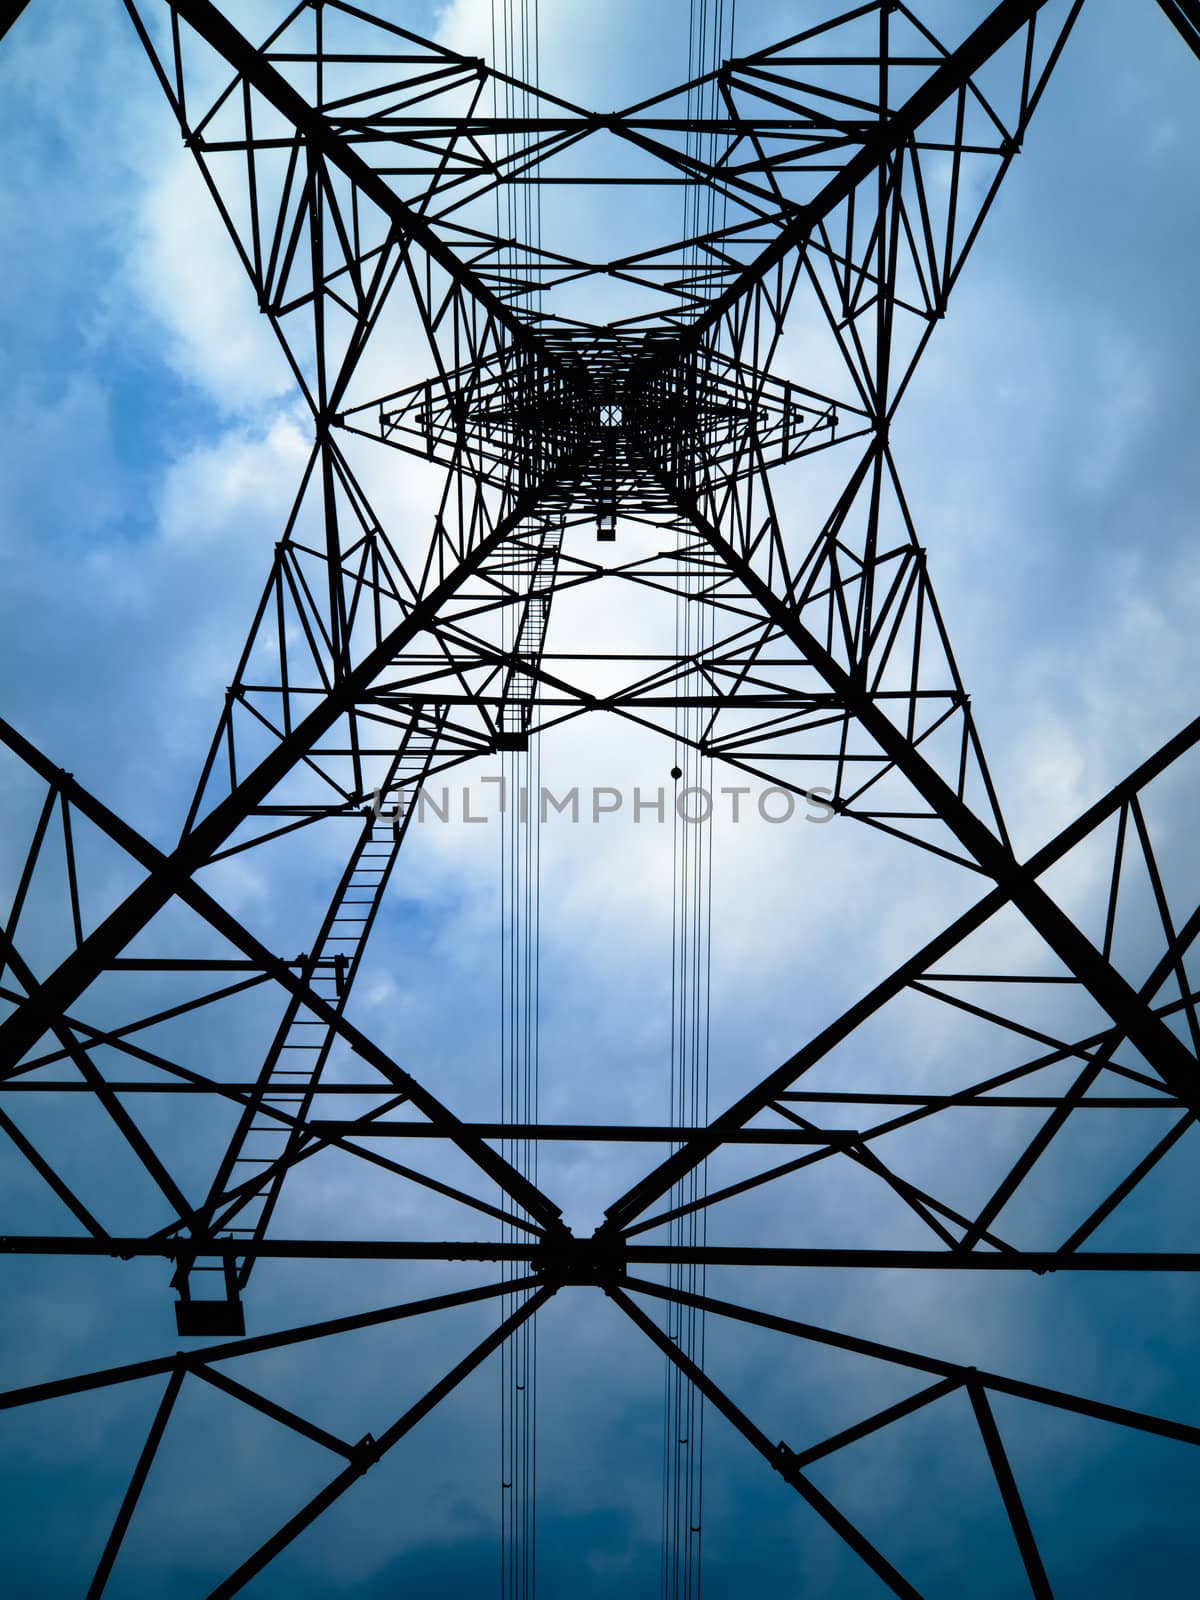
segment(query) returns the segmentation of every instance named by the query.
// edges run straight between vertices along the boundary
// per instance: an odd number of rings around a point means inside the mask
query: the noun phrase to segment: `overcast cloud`
[[[0,206],[7,240],[0,482],[6,718],[157,844],[175,839],[309,447],[305,413],[120,5],[37,0],[0,48]],[[1197,634],[1194,263],[1200,253],[1200,69],[1151,1],[1091,0],[903,408],[893,436],[900,470],[1007,816],[1022,853],[1051,836],[1194,714]],[[716,1111],[783,1059],[979,894],[978,879],[850,822],[715,827],[712,1109]],[[709,1273],[711,1293],[1188,1421],[1200,1420],[1190,1347],[1198,1294],[1183,1279],[961,1276],[928,1286],[905,1275]],[[542,1114],[552,1120],[664,1120],[669,1109],[671,830],[633,822],[628,808],[596,824],[550,820],[542,832]],[[602,1295],[575,1289],[540,1315],[540,1579],[545,1595],[657,1594],[662,1359]],[[351,1006],[352,1019],[465,1117],[498,1113],[497,827],[414,826]],[[496,1587],[499,1375],[487,1365],[246,1591],[256,1596],[489,1594]],[[1198,1464],[1186,1446],[999,1399],[995,1408],[1059,1597],[1192,1594]],[[204,1593],[341,1465],[191,1378],[108,1592],[184,1599]],[[960,1392],[812,1474],[929,1597],[1022,1593],[1020,1567]],[[8,1584],[20,1596],[82,1594],[162,1389],[155,1380],[0,1415]],[[159,1264],[7,1262],[0,1311],[7,1387],[176,1349],[167,1269]],[[724,1423],[709,1418],[704,1589],[711,1599],[881,1594],[881,1585]],[[228,1370],[350,1440],[381,1429],[495,1323],[487,1305],[344,1338],[333,1347],[250,1358]],[[879,1363],[710,1322],[709,1367],[772,1437],[800,1447],[914,1391],[922,1380]],[[686,6],[544,0],[542,82],[579,103],[608,108],[667,87],[687,72]],[[828,1161],[713,1212],[710,1241],[926,1246],[931,1238],[871,1174]],[[284,1195],[280,1234],[489,1237],[492,1225],[331,1151]],[[1023,1059],[1019,1048],[929,1002],[903,1002],[813,1074],[822,1089],[857,1070],[875,1086],[940,1085]],[[262,1264],[247,1299],[251,1333],[485,1281],[489,1268]],[[11,1095],[4,1107],[77,1181],[110,1227],[146,1231],[167,1215],[102,1116]],[[1002,1223],[1005,1236],[1031,1249],[1055,1245],[1168,1125],[1156,1110],[1140,1128],[1083,1129]],[[982,1131],[969,1112],[884,1140],[880,1155],[955,1206],[978,1206],[1033,1128],[1024,1113]],[[227,871],[212,887],[277,949],[301,948],[339,869],[335,840]],[[594,717],[543,738],[543,779],[551,789],[670,785],[668,742]],[[1197,1197],[1192,1132],[1094,1244],[1186,1249]],[[647,1166],[647,1146],[545,1155],[540,1180],[582,1230]],[[201,1197],[228,1126],[190,1123],[165,1095],[130,1107],[192,1199]],[[156,1031],[202,1070],[248,1076],[279,1011],[250,998],[210,1032]],[[1193,768],[1154,799],[1153,819],[1181,918],[1197,903]],[[60,1229],[67,1216],[13,1147],[0,1148],[0,1234]],[[426,528],[438,481],[432,470],[381,451],[363,475],[393,524]],[[405,24],[472,54],[489,50],[488,4],[395,5]],[[1053,887],[1096,937],[1104,859],[1099,845],[1060,868]],[[5,876],[24,852],[34,792],[12,763],[3,767]],[[738,47],[756,47],[796,26],[796,5],[738,0]],[[1147,896],[1131,893],[1121,930],[1138,982],[1157,955]],[[592,605],[586,624],[607,642],[658,624],[622,597]],[[1100,1025],[1072,996],[1031,998],[1050,1032]],[[1000,921],[980,946],[1001,972],[1027,958],[1025,931]],[[49,890],[36,970],[48,971],[56,941]],[[736,1153],[713,1165],[714,1185],[760,1166]],[[396,353],[397,384],[421,375],[417,343]],[[182,916],[167,930],[179,949],[207,935]],[[282,8],[246,5],[246,31]]]

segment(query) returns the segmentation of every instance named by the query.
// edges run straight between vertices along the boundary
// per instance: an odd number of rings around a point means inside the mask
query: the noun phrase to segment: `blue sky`
[[[0,202],[8,244],[0,318],[7,447],[0,456],[6,718],[158,843],[174,838],[306,452],[305,422],[120,6],[37,0],[0,49]],[[1197,655],[1194,271],[1200,238],[1198,66],[1150,1],[1091,0],[895,426],[900,467],[1011,826],[1023,851],[1047,838],[1193,714]],[[850,826],[719,829],[714,842],[713,1100],[718,1107],[786,1055],[975,896],[958,873]],[[756,1277],[730,1269],[710,1275],[712,1292],[1174,1417],[1199,1416],[1190,1351],[1196,1292],[1177,1279],[912,1282],[906,1275]],[[670,839],[616,822],[544,832],[543,1112],[554,1117],[665,1117],[670,965]],[[541,1579],[545,1595],[656,1594],[661,1360],[601,1295],[576,1290],[541,1317]],[[257,1596],[488,1594],[496,1569],[497,1370],[486,1367],[247,1592]],[[496,1110],[496,830],[430,827],[412,839],[355,998],[353,1017],[462,1112]],[[1195,1451],[999,1399],[996,1411],[1060,1596],[1188,1595],[1194,1583]],[[198,1596],[324,1480],[321,1454],[191,1383],[109,1592]],[[1021,1573],[957,1396],[813,1475],[929,1596],[1020,1594]],[[81,1594],[159,1394],[150,1383],[0,1417],[9,1587],[20,1596]],[[160,1266],[9,1264],[0,1320],[11,1385],[172,1349],[171,1298]],[[883,1591],[764,1465],[713,1418],[707,1451],[706,1594],[870,1596]],[[253,1358],[243,1376],[350,1437],[379,1428],[490,1325],[488,1310],[346,1339],[335,1360]],[[724,1326],[710,1332],[711,1368],[773,1437],[804,1443],[917,1386],[874,1365]],[[687,68],[682,3],[545,4],[542,80],[589,105],[615,104],[679,80]],[[827,1181],[818,1172],[727,1208],[721,1240],[909,1241],[882,1198],[852,1172]],[[249,1307],[255,1331],[480,1280],[464,1267],[380,1270],[260,1268]],[[283,1231],[436,1231],[440,1215],[336,1155],[280,1214]],[[150,1205],[101,1125],[19,1105],[12,1114],[79,1172],[108,1217],[139,1218]],[[285,945],[316,916],[337,852],[323,844],[271,883],[253,869],[220,881],[230,907]],[[550,784],[664,781],[667,746],[579,723],[543,743]],[[1051,1234],[1145,1135],[1108,1130],[1079,1138],[1011,1224],[1023,1243]],[[1186,1248],[1196,1197],[1192,1133],[1101,1243]],[[932,1081],[989,1042],[925,1016],[889,1014],[869,1050]],[[966,1201],[1014,1137],[946,1121],[944,1137],[894,1149]],[[639,1153],[549,1157],[542,1178],[585,1228],[641,1168]],[[1197,858],[1187,783],[1166,792],[1156,815],[1183,912],[1196,903]],[[223,1135],[155,1105],[138,1116],[197,1189]],[[9,1149],[0,1154],[1,1233],[59,1225],[36,1180]],[[406,24],[476,49],[488,7],[397,5]],[[794,27],[797,6],[741,0],[738,45],[747,49]],[[393,515],[424,516],[431,485],[401,458],[379,472]],[[246,1008],[195,1047],[233,1062],[252,1051],[263,1025]],[[1055,882],[1068,903],[1093,912],[1098,859],[1083,851]],[[1145,959],[1145,918],[1130,907],[1131,962]],[[1001,928],[990,951],[1017,960],[1018,935]],[[27,799],[19,775],[2,777],[17,816]],[[23,845],[5,828],[6,873]]]

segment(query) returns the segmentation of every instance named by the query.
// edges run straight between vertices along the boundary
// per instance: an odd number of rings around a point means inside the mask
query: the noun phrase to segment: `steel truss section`
[[[161,851],[6,723],[0,733],[28,840],[0,931],[0,1131],[64,1209],[58,1234],[4,1228],[0,1254],[163,1263],[181,1336],[223,1341],[6,1391],[1,1410],[157,1379],[161,1394],[86,1592],[104,1593],[181,1407],[201,1384],[336,1458],[326,1485],[229,1568],[211,1595],[237,1594],[558,1294],[597,1288],[893,1594],[920,1593],[883,1548],[812,1479],[811,1467],[932,1407],[963,1401],[1031,1594],[1051,1595],[1053,1574],[993,1400],[1005,1398],[1196,1446],[1197,1426],[679,1287],[642,1270],[693,1266],[982,1275],[1194,1272],[1200,1252],[1089,1243],[1194,1127],[1200,1018],[1189,962],[1200,915],[1170,880],[1157,796],[1194,776],[1198,719],[1027,860],[1014,851],[890,442],[890,426],[1069,37],[1083,0],[1000,0],[944,42],[896,0],[829,9],[793,37],[614,114],[599,114],[412,34],[385,5],[281,2],[274,32],[255,40],[214,0],[122,0],[312,419],[312,447],[176,845]],[[975,876],[976,903],[706,1126],[468,1120],[433,1092],[438,1063],[404,1068],[351,1020],[353,986],[422,792],[438,776],[600,710],[676,739],[684,706],[696,753],[771,782]],[[233,1375],[242,1359],[479,1305],[502,1319],[380,1431],[353,1440]],[[667,1330],[680,1309],[916,1374],[923,1387],[822,1437],[782,1444]],[[500,237],[496,196],[565,184],[621,192],[647,181],[711,198],[707,229],[591,260],[577,239]],[[245,1337],[245,1300],[257,1262],[473,1263],[493,1274],[483,1284]],[[833,1246],[782,1237],[671,1245],[670,1226],[812,1173],[852,1170],[893,1208],[881,1237]],[[687,656],[590,655],[622,687],[597,694],[570,651],[556,651],[555,600],[604,583],[706,608],[704,643]],[[444,1238],[280,1234],[281,1199],[333,1151],[466,1224]],[[288,842],[337,839],[342,862],[303,952],[276,950],[221,902],[219,863],[245,854],[269,874]],[[544,1141],[648,1143],[666,1151],[584,1237],[503,1150]],[[1010,1237],[1011,1204],[1047,1172],[1069,1129],[1101,1117],[1135,1130],[1122,1176],[1031,1248]],[[147,1228],[131,1234],[22,1123],[25,1104],[93,1109],[148,1186]],[[893,1161],[891,1134],[1020,1114],[1026,1134],[973,1208],[946,1192],[936,1162]],[[953,1020],[968,1042],[939,1080],[880,1088],[870,1082],[871,1028],[906,1030],[914,1006]],[[360,465],[393,450],[444,473],[427,544],[377,515]],[[149,1105],[227,1126],[198,1204],[138,1114]],[[786,332],[801,317],[825,339],[837,393],[809,388],[789,365]],[[841,463],[838,494],[800,527],[781,490],[816,459]],[[1102,852],[1105,890],[1098,913],[1066,904],[1053,869]],[[213,1067],[226,1019],[250,1004],[263,1023],[255,1061]],[[1200,55],[1196,0],[1158,0],[1187,45]],[[619,521],[649,525],[660,541],[650,556],[615,549]],[[1124,933],[1135,880],[1154,910],[1132,956]],[[1022,929],[1021,961],[985,937],[1007,918]],[[420,368],[395,371],[394,350],[417,334]],[[495,89],[518,92],[531,115],[499,115]],[[606,323],[585,314],[601,285],[613,308]],[[60,916],[51,938],[35,921],[48,895]],[[895,1244],[894,1217],[917,1230],[922,1247]],[[89,887],[98,853],[113,864],[101,892]],[[600,146],[620,152],[603,174],[590,154]],[[1,38],[25,7],[0,7]]]

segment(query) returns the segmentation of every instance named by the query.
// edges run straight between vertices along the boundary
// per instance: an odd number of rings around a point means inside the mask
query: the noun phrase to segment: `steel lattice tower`
[[[154,1378],[161,1398],[87,1592],[103,1593],[182,1395],[202,1382],[332,1455],[327,1484],[243,1555],[211,1594],[237,1593],[555,1297],[599,1289],[893,1594],[920,1593],[881,1547],[813,1481],[817,1462],[947,1400],[965,1402],[1033,1595],[1052,1594],[1046,1562],[997,1419],[999,1396],[1195,1445],[1200,1427],[688,1290],[673,1269],[704,1265],[950,1274],[1193,1271],[1200,1256],[1087,1246],[1195,1121],[1200,1022],[1187,963],[1200,909],[1178,905],[1158,860],[1155,795],[1190,773],[1197,719],[1027,860],[1014,852],[934,589],[937,561],[918,541],[889,429],[1084,1],[1000,0],[942,41],[898,0],[828,7],[776,47],[723,61],[712,74],[615,114],[596,114],[407,31],[385,0],[284,2],[269,36],[241,32],[238,7],[205,0],[123,0],[126,11],[311,415],[311,450],[176,845],[161,852],[7,723],[0,725],[27,843],[3,909],[2,1127],[73,1218],[53,1237],[5,1231],[6,1254],[167,1263],[181,1345],[159,1357],[7,1391],[2,1407],[38,1407],[95,1389]],[[980,881],[976,903],[707,1125],[644,1128],[469,1119],[351,1020],[355,976],[425,786],[498,752],[520,765],[539,731],[604,714],[691,744],[694,753],[888,836],[895,851],[930,852]],[[236,1376],[244,1358],[503,1298],[500,1323],[406,1410],[350,1441]],[[666,1330],[665,1306],[897,1367],[920,1387],[826,1438],[781,1444]],[[879,1179],[928,1244],[698,1243],[669,1225],[800,1170],[849,1164]],[[498,196],[539,181],[631,192],[649,170],[703,194],[697,230],[610,260],[574,256],[570,238],[502,234]],[[355,1307],[278,1333],[245,1332],[258,1261],[499,1263],[503,1279],[377,1310]],[[326,1150],[364,1161],[472,1223],[450,1237],[295,1237],[277,1227],[280,1198]],[[1001,1214],[1080,1116],[1142,1117],[1159,1109],[1127,1174],[1062,1237],[1018,1249]],[[157,1196],[144,1233],[116,1232],[20,1125],[23,1092],[97,1105]],[[597,651],[578,671],[551,647],[562,597],[593,584],[637,586],[705,610],[688,655],[649,663]],[[938,1197],[935,1172],[903,1177],[876,1150],[883,1136],[968,1107],[976,1117],[1030,1112],[1032,1132],[972,1215]],[[221,863],[250,859],[269,877],[276,851],[317,837],[345,863],[303,950],[270,947],[223,904]],[[659,1142],[672,1147],[580,1238],[518,1152],[548,1140]],[[914,1007],[953,1013],[975,1041],[938,1083],[880,1092],[859,1039],[906,1026]],[[421,546],[377,516],[355,463],[366,450],[419,457],[446,472],[432,532]],[[198,1205],[129,1107],[142,1092],[183,1117],[222,1107],[229,1130]],[[1085,850],[1106,852],[1106,893],[1082,915],[1045,881]],[[782,512],[777,481],[836,461],[839,491],[804,522]],[[222,1059],[223,1017],[250,1004],[261,1021],[264,1050],[249,1072]],[[699,1192],[686,1181],[723,1152],[763,1149],[772,1163]],[[1147,884],[1158,921],[1131,953],[1121,922],[1134,880]],[[455,1178],[392,1157],[402,1139],[452,1150]],[[56,946],[24,943],[39,892],[60,908]],[[1200,55],[1198,0],[1159,0],[1185,42]],[[420,351],[427,377],[399,388],[387,376],[397,348]],[[986,943],[1000,920],[1021,938]],[[1047,1021],[1045,986],[1065,998]],[[122,863],[93,882],[92,860]]]

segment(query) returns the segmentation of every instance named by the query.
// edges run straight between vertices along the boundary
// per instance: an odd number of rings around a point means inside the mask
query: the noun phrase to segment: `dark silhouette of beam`
[[[814,228],[913,137],[923,122],[951,99],[993,56],[1036,16],[1048,0],[1002,0],[977,28],[928,77],[904,105],[866,137],[860,150],[841,167],[820,191],[738,275],[679,338],[680,347],[693,345],[720,323],[737,302],[756,287],[793,251],[805,245]]]
[[[1200,60],[1200,0],[1157,0],[1160,8],[1178,32],[1193,53]]]
[[[524,320],[486,286],[475,273],[449,248],[426,219],[399,198],[385,178],[374,171],[358,152],[332,129],[327,119],[311,106],[211,0],[170,0],[171,8],[187,23],[289,122],[301,132],[309,146],[352,181],[404,235],[417,243],[461,289],[488,311],[518,345],[549,355]]]
[[[4,38],[21,16],[29,4],[29,0],[0,0],[0,41]]]

